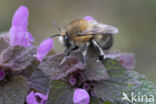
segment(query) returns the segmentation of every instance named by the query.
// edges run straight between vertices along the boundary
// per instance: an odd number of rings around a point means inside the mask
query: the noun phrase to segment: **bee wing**
[[[78,34],[81,36],[82,35],[86,35],[91,34],[89,35],[100,34],[117,34],[118,33],[118,29],[115,27],[110,25],[102,24],[100,24],[102,23],[95,25],[86,30],[85,30]]]

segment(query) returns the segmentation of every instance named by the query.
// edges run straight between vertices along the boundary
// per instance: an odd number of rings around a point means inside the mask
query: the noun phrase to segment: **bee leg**
[[[68,49],[67,53],[66,54],[68,57],[72,51],[72,49]]]
[[[78,46],[74,46],[74,48],[66,48],[64,52],[66,56],[69,56],[71,52],[79,48]],[[61,65],[66,61],[66,57],[64,57],[61,62],[60,65]]]
[[[71,52],[71,49],[67,48],[64,50],[64,54],[67,56],[69,56]]]
[[[73,49],[67,48],[66,48],[64,52],[65,56],[66,55],[62,60],[59,65],[60,67],[66,60],[66,56],[69,56],[72,50]]]
[[[86,43],[84,47],[82,53],[84,66],[85,65],[87,64],[87,53],[90,43]]]
[[[104,53],[102,49],[98,43],[97,44],[97,40],[96,42],[93,38],[91,41],[93,45],[97,50],[99,54],[99,60],[102,61],[105,59]]]

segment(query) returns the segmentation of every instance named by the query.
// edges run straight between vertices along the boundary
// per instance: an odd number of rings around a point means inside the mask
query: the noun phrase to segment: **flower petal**
[[[20,6],[16,11],[13,17],[12,24],[12,26],[18,27],[27,28],[28,22],[29,11],[28,10],[26,6]]]
[[[40,97],[41,100],[41,104],[43,104],[47,101],[48,97],[48,92],[47,95],[43,95],[42,93],[35,93],[35,97],[36,96]]]
[[[77,88],[74,92],[73,99],[74,104],[89,104],[90,98],[90,97],[87,91],[83,89],[78,88],[78,90]]]
[[[45,104],[46,100],[47,102],[49,92],[49,90],[46,95],[43,94],[38,92],[34,93],[34,91],[31,91],[28,95],[26,99],[26,102],[29,104]],[[37,98],[37,96],[39,98],[39,102]]]
[[[16,11],[13,17],[12,23],[12,27],[10,29],[10,33],[9,31],[10,35],[10,44],[11,46],[15,46],[17,45],[26,47],[28,46],[32,46],[31,41],[32,43],[34,39],[33,38],[30,32],[29,33],[27,29],[28,21],[29,12],[27,8],[28,7],[22,6],[20,6]]]
[[[22,28],[17,28],[13,26],[12,28],[11,26],[10,33],[10,45],[12,46],[16,46],[17,45],[27,47],[27,46],[31,46],[31,43],[29,43],[33,41],[33,39],[31,33],[26,31]]]
[[[38,104],[38,102],[36,100],[34,93],[34,91],[31,91],[28,95],[26,99],[26,102],[29,104]]]
[[[87,21],[93,21],[95,19],[93,17],[89,16],[85,16],[83,19]]]
[[[36,58],[41,62],[45,56],[49,53],[53,46],[53,40],[50,38],[49,38],[45,40],[39,45],[37,52]]]

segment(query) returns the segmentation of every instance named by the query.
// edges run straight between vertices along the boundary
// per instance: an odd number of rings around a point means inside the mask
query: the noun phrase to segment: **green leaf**
[[[90,103],[88,104],[102,104],[102,102],[100,101],[101,100],[95,97],[91,97],[90,99]]]
[[[28,84],[30,88],[35,89],[35,90],[40,92],[44,94],[47,94],[51,81],[50,80],[41,70],[37,70],[35,71],[34,71],[29,79]]]
[[[73,98],[74,88],[71,88],[67,82],[59,81],[53,81],[51,85],[51,86],[48,99],[48,103],[51,104],[73,104]]]
[[[136,94],[140,93],[142,95],[146,95],[150,94],[154,96],[155,96],[156,92],[154,85],[148,80],[147,79],[145,76],[141,75],[134,71],[127,71],[123,66],[118,63],[120,62],[113,60],[109,59],[105,61],[104,64],[108,71],[110,78],[111,79],[103,81],[99,81],[95,86],[94,91],[97,98],[101,98],[104,102],[111,102],[113,104],[127,104],[130,102],[126,101],[123,101],[122,103],[123,93],[127,94],[127,95],[131,101],[131,93],[134,92]],[[148,104],[144,102],[145,103],[140,102],[142,103],[131,103],[132,104]],[[147,103],[150,104],[156,104],[154,103]]]
[[[127,72],[129,76],[130,77],[136,79],[140,84],[141,82],[141,86],[139,88],[135,89],[134,93],[133,91],[134,95],[145,95],[149,98],[148,101],[149,102],[146,102],[146,98],[142,99],[145,100],[140,103],[138,102],[133,104],[148,104],[146,103],[151,104],[156,104],[156,88],[154,84],[150,81],[147,79],[147,77],[134,71],[129,71]],[[151,94],[154,98],[154,103],[152,100]],[[131,96],[128,97],[131,99]]]
[[[86,80],[95,81],[104,80],[109,79],[109,76],[104,65],[100,62],[96,62],[96,60],[88,60],[87,63],[85,71],[83,73],[86,79]]]
[[[25,78],[21,76],[17,76],[15,77],[14,77],[4,85],[0,85],[0,104],[24,104],[26,96],[27,96],[28,90],[27,86],[27,82]]]

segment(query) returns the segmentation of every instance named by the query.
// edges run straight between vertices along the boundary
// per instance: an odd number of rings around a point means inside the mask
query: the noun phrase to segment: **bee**
[[[118,29],[117,28],[113,26],[100,23],[96,21],[93,17],[89,16],[85,16],[84,18],[80,19],[74,20],[64,29],[59,28],[55,23],[55,27],[57,27],[57,29],[61,31],[61,34],[56,34],[51,37],[60,36],[59,39],[60,39],[63,44],[64,42],[65,48],[66,46],[65,52],[68,56],[73,51],[78,51],[82,52],[83,60],[84,64],[86,64],[87,58],[87,53],[88,49],[90,46],[91,45],[96,49],[99,54],[99,60],[104,60],[105,58],[104,50],[107,50],[112,46],[113,42],[113,34],[117,34],[118,33]]]

